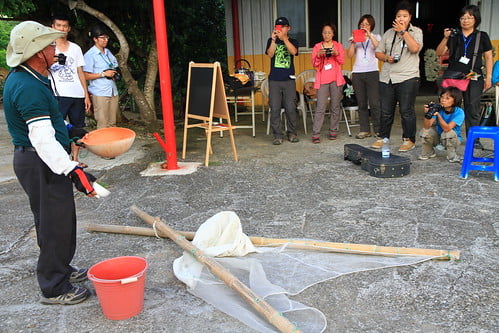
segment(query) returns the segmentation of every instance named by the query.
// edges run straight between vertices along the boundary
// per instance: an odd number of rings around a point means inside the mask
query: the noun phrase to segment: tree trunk
[[[101,12],[90,7],[86,4],[84,0],[77,0],[74,8],[79,9],[97,18],[109,27],[117,37],[120,45],[120,50],[116,55],[123,78],[128,87],[128,93],[132,95],[137,106],[138,106],[141,119],[146,123],[146,125],[154,127],[157,119],[154,107],[154,103],[150,104],[144,93],[139,88],[136,79],[135,81],[129,70],[127,64],[129,53],[129,45],[127,40],[117,25],[109,18]],[[61,0],[68,5],[70,1]],[[150,69],[150,66],[148,66],[148,73]],[[154,86],[154,81],[151,85]]]
[[[151,109],[155,109],[155,85],[158,72],[158,60],[157,45],[155,39],[151,46],[148,58],[147,68],[145,81],[144,86],[144,93]]]

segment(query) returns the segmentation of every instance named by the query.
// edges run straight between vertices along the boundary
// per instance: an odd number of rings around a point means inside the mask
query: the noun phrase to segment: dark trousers
[[[72,286],[69,281],[69,276],[73,270],[70,264],[75,252],[76,242],[76,218],[72,184],[67,176],[54,174],[38,156],[36,152],[28,151],[15,151],[14,156],[14,170],[21,185],[28,196],[30,205],[34,218],[38,244],[40,251],[37,267],[37,277],[42,293],[45,297],[53,297],[68,292]]]
[[[269,103],[271,111],[271,125],[273,132],[275,138],[283,138],[281,120],[281,109],[283,106],[285,110],[287,130],[288,134],[296,135],[297,114],[296,109],[296,85],[294,80],[279,81],[269,80]]]
[[[473,126],[479,126],[481,118],[480,101],[483,90],[484,84],[483,78],[476,81],[472,80],[471,79],[468,88],[463,94],[465,118],[466,132],[468,132],[469,128]]]
[[[416,130],[416,124],[415,101],[419,88],[419,78],[413,78],[396,84],[379,82],[379,87],[381,103],[380,134],[381,139],[385,137],[389,138],[394,119],[396,104],[398,101],[403,132],[402,138],[408,138],[413,142],[415,142]]]
[[[360,132],[371,132],[369,119],[370,117],[373,127],[374,133],[379,133],[380,113],[379,82],[379,71],[372,71],[374,72],[352,73],[352,82],[356,97],[359,110]]]
[[[82,128],[86,126],[85,121],[85,107],[84,98],[80,98],[64,97],[58,96],[57,98],[59,107],[59,111],[60,111],[64,119],[68,118],[70,123],[75,127]]]

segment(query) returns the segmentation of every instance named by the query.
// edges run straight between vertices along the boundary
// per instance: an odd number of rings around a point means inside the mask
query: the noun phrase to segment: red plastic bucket
[[[140,313],[143,309],[144,293],[144,289],[146,276],[147,262],[144,258],[132,256],[126,256],[108,259],[98,263],[91,267],[87,274],[89,279],[93,282],[104,316],[113,320],[120,320],[132,317]]]

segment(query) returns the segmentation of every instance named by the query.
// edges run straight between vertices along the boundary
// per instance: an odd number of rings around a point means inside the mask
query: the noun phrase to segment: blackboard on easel
[[[235,160],[238,161],[233,132],[234,126],[231,125],[230,118],[220,64],[218,62],[212,63],[195,63],[191,62],[189,65],[185,117],[184,134],[182,158],[185,160],[188,128],[204,128],[207,136],[207,143],[205,161],[207,167],[209,163],[209,156],[212,151],[211,146],[211,134],[214,132],[229,131],[229,135]],[[213,118],[216,118],[227,121],[224,123],[214,123]]]

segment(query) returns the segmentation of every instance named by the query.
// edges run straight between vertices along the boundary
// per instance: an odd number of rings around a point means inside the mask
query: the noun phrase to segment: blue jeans
[[[416,124],[415,101],[419,88],[419,78],[412,78],[397,84],[379,82],[381,105],[380,130],[380,138],[388,137],[389,139],[394,119],[396,104],[398,101],[401,117],[401,121],[403,133],[402,138],[408,138],[413,142],[415,142],[416,130]]]

